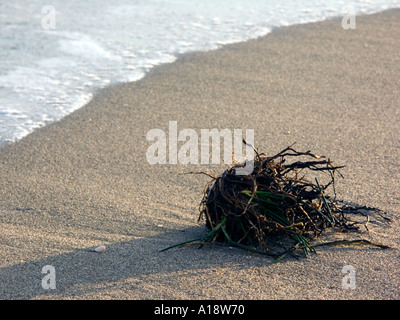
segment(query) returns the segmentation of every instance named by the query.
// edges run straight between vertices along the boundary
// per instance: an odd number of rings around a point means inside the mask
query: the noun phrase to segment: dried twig
[[[300,152],[294,149],[292,145],[271,157],[259,153],[255,148],[254,168],[252,173],[246,176],[236,175],[235,170],[238,164],[226,170],[219,176],[203,172],[197,172],[213,178],[206,186],[200,206],[199,221],[205,220],[207,226],[211,231],[205,237],[186,242],[170,247],[165,250],[178,246],[196,243],[207,244],[219,240],[228,241],[230,244],[249,251],[274,256],[277,261],[299,249],[306,255],[322,245],[357,244],[367,244],[387,248],[387,246],[364,240],[347,240],[331,242],[316,245],[311,243],[312,239],[318,237],[327,228],[337,227],[341,230],[358,230],[358,223],[352,221],[347,217],[352,214],[362,214],[361,209],[379,213],[383,218],[383,214],[380,210],[373,208],[352,206],[336,201],[335,180],[335,172],[344,166],[333,166],[331,161],[323,156],[317,156],[310,151]],[[314,177],[315,183],[305,179],[306,175],[311,172],[328,173],[326,183],[322,184]],[[310,161],[296,161],[288,164],[288,159],[301,157],[315,159]],[[332,187],[335,195],[334,200],[325,193],[328,187]],[[299,176],[300,171],[305,175]]]

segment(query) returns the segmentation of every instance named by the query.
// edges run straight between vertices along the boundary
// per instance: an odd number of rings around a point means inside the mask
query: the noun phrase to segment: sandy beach
[[[165,247],[207,234],[205,227],[197,222],[199,205],[208,176],[181,173],[201,170],[221,174],[226,165],[149,164],[145,155],[151,143],[145,139],[150,129],[161,129],[168,133],[169,121],[177,121],[178,131],[189,127],[200,133],[201,129],[254,129],[255,144],[262,152],[273,154],[294,143],[299,150],[310,150],[346,166],[341,172],[345,178],[337,181],[337,194],[340,199],[388,211],[392,224],[370,224],[370,234],[351,234],[399,248],[400,238],[400,51],[400,9],[356,18],[356,29],[343,30],[341,19],[279,28],[263,38],[226,46],[214,51],[182,55],[176,62],[157,67],[140,81],[116,86],[100,91],[89,104],[53,124],[37,130],[16,143],[0,148],[0,299],[400,299],[400,251],[363,246],[325,247],[306,258],[289,258],[271,266],[271,258],[219,244],[199,250],[195,247],[176,248],[160,253]],[[52,265],[56,273],[56,289],[44,289],[42,267]],[[356,284],[355,289],[344,289],[342,268],[349,265],[355,268]],[[106,246],[106,252],[99,254],[91,250],[100,245]]]

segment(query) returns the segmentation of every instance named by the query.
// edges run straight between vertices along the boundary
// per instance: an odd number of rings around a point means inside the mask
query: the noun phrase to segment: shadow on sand
[[[203,235],[208,231],[203,227],[195,226],[180,230],[167,231],[154,236],[134,239],[124,242],[120,242],[108,245],[105,253],[94,253],[92,248],[80,249],[41,259],[8,266],[0,269],[0,299],[10,300],[15,299],[32,299],[39,296],[46,298],[73,298],[82,294],[90,294],[90,290],[98,290],[118,281],[129,279],[132,283],[140,283],[147,276],[168,277],[182,271],[191,273],[210,272],[212,268],[225,267],[249,267],[249,253],[239,249],[230,249],[224,245],[215,245],[211,248],[205,247],[201,250],[194,247],[172,249],[164,252],[159,251],[171,245]],[[50,265],[55,268],[56,288],[44,290],[42,286],[42,279],[47,276],[42,271],[42,267]],[[251,259],[257,265],[268,264],[272,259],[251,254],[256,259]]]

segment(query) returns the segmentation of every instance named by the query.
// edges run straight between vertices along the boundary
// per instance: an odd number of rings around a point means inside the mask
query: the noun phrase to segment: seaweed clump
[[[202,246],[206,244],[212,244],[216,241],[227,241],[231,245],[253,252],[274,256],[276,262],[290,253],[300,250],[307,256],[311,252],[315,252],[316,246],[348,244],[359,245],[365,244],[377,246],[381,248],[390,248],[387,246],[362,239],[352,240],[344,240],[321,243],[313,243],[313,239],[318,238],[327,228],[335,228],[340,231],[358,230],[362,224],[368,231],[369,214],[362,213],[367,211],[377,213],[387,221],[380,209],[352,205],[336,200],[335,181],[335,175],[342,166],[334,166],[331,160],[314,154],[309,151],[303,152],[296,151],[292,145],[273,156],[269,157],[254,150],[255,154],[252,173],[245,175],[237,175],[235,170],[245,164],[236,164],[226,170],[218,177],[205,173],[213,178],[206,186],[200,206],[199,222],[203,220],[210,231],[205,237],[188,241],[163,250],[178,246],[198,244]],[[355,214],[365,216],[364,221],[351,220],[350,216]],[[329,187],[333,189],[334,197],[328,196],[326,192]],[[315,174],[314,181],[306,179],[310,172]],[[324,184],[319,182],[316,175],[328,181]]]

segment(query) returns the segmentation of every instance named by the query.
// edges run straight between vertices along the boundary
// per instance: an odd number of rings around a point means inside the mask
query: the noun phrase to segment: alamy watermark
[[[45,5],[47,6],[43,6],[41,11],[43,16],[41,20],[41,25],[44,30],[52,30],[56,29],[56,10],[54,6],[50,5]]]
[[[177,121],[169,121],[168,135],[163,129],[152,129],[147,132],[146,141],[153,142],[148,148],[146,154],[146,158],[149,164],[188,164],[210,164],[210,159],[212,164],[220,164],[221,160],[221,143],[222,137],[224,142],[223,151],[223,163],[232,165],[233,161],[243,164],[239,167],[235,168],[235,175],[247,175],[252,173],[254,166],[254,129],[246,129],[246,134],[244,139],[242,129],[224,129],[220,130],[216,129],[200,129],[200,137],[196,130],[187,128],[178,131]],[[243,147],[246,151],[246,157],[243,156]],[[177,148],[180,141],[185,143]],[[211,147],[211,156],[210,153],[210,145]]]
[[[347,290],[351,289],[352,290],[356,290],[356,270],[351,264],[343,266],[341,271],[344,276],[342,278],[342,289]],[[42,279],[42,288],[45,290],[56,289],[56,271],[54,266],[50,265],[45,265],[42,269],[42,274],[46,274]]]
[[[352,6],[346,6],[342,8],[342,13],[343,17],[341,22],[342,28],[346,30],[351,29],[356,29],[356,11],[354,7]]]
[[[352,289],[352,290],[356,289],[356,272],[355,268],[351,265],[344,265],[342,269],[342,274],[346,274],[345,275],[342,279],[342,288],[346,290]]]
[[[56,289],[56,276],[55,267],[51,265],[45,265],[42,269],[42,274],[46,274],[42,279],[42,288],[46,290],[51,289]]]

